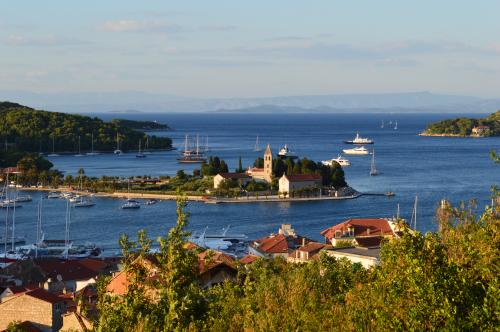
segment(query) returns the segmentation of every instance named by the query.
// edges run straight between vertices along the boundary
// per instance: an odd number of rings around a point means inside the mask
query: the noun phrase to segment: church
[[[245,185],[252,180],[259,181],[264,181],[268,183],[272,182],[274,177],[273,172],[273,155],[269,144],[268,143],[264,155],[264,168],[249,167],[245,173],[223,173],[217,174],[214,178],[214,188],[217,189],[223,181],[235,179],[239,182],[240,186]],[[279,192],[291,194],[294,191],[305,188],[320,188],[321,186],[322,179],[320,175],[313,174],[295,175],[288,175],[284,174],[279,180]]]

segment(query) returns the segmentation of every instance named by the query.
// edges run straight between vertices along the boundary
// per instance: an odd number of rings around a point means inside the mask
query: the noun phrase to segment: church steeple
[[[264,156],[264,172],[266,179],[266,181],[270,182],[272,181],[273,173],[273,166],[272,168],[273,157],[271,149],[269,144],[268,144],[265,151]]]

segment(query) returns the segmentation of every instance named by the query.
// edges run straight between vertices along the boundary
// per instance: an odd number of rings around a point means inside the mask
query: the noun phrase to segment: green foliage
[[[211,176],[216,175],[220,173],[227,173],[228,171],[228,167],[224,160],[219,159],[219,157],[215,156],[216,157],[210,156],[208,159],[208,163],[204,162],[202,163],[201,168],[201,172],[203,176]]]
[[[460,118],[443,120],[435,123],[429,124],[426,129],[425,132],[429,134],[439,134],[449,135],[470,136],[473,127],[481,125],[488,126],[490,129],[489,136],[496,136],[500,135],[500,111],[498,111],[485,118],[478,119]]]
[[[159,123],[160,122],[152,121],[141,121],[122,119],[114,119],[110,121],[115,124],[119,127],[125,127],[130,128],[135,130],[146,131],[170,130],[170,127],[168,125]]]
[[[31,108],[11,103],[0,103],[0,138],[2,142],[6,141],[18,151],[33,152],[51,152],[53,147],[53,139],[55,152],[70,152],[77,151],[79,138],[82,151],[87,151],[91,149],[93,133],[94,137],[94,149],[101,151],[113,151],[116,147],[116,137],[119,136],[120,148],[124,150],[137,149],[139,140],[146,140],[145,132],[138,131],[114,122],[105,122],[100,119],[78,115],[35,110]],[[171,148],[171,138],[153,136],[148,136],[149,148]]]

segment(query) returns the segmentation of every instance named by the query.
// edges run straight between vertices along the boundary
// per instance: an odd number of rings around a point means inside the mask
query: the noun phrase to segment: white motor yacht
[[[287,144],[285,144],[284,147],[281,148],[278,153],[278,156],[284,158],[297,158],[297,157],[289,148]]]
[[[335,162],[336,162],[342,166],[350,166],[350,161],[340,155],[336,158],[334,158],[330,160],[322,161],[322,164],[326,166],[332,166],[334,161]]]
[[[363,146],[359,147],[358,147],[350,149],[343,149],[343,151],[345,154],[356,155],[365,155],[369,154],[369,151]]]
[[[363,138],[358,134],[360,133],[356,133],[356,137],[352,140],[348,141],[345,141],[346,144],[363,144],[361,145],[370,144],[374,144],[374,141],[368,138]]]

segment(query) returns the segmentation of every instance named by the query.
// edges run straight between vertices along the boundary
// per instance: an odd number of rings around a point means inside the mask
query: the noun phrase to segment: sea
[[[421,232],[436,231],[435,212],[441,200],[446,199],[455,205],[475,199],[479,213],[491,200],[491,187],[500,184],[500,166],[489,159],[490,149],[500,149],[500,138],[458,138],[417,136],[428,123],[458,116],[480,117],[482,114],[434,114],[400,113],[332,114],[311,113],[297,114],[202,113],[171,113],[153,114],[139,113],[111,114],[93,114],[107,120],[114,118],[125,118],[135,120],[153,120],[168,124],[173,130],[150,134],[172,137],[174,146],[180,150],[155,152],[143,159],[135,158],[135,151],[119,156],[111,154],[81,157],[70,155],[49,158],[55,167],[66,174],[76,175],[78,169],[83,168],[88,176],[176,175],[177,170],[182,169],[189,173],[200,165],[179,165],[176,160],[184,146],[185,134],[193,141],[197,137],[202,148],[208,145],[208,155],[217,156],[225,160],[231,169],[236,169],[240,156],[245,167],[264,153],[254,151],[257,135],[260,149],[269,144],[274,154],[285,144],[298,156],[320,161],[337,157],[343,148],[351,148],[343,141],[353,139],[356,133],[374,140],[376,144],[366,147],[375,152],[378,176],[369,176],[371,156],[346,156],[352,165],[344,168],[347,182],[358,191],[364,193],[377,193],[394,192],[396,196],[362,196],[356,199],[336,201],[230,204],[206,204],[198,202],[188,202],[189,222],[188,230],[216,232],[230,225],[231,232],[244,233],[251,239],[260,238],[278,230],[281,224],[290,224],[300,234],[322,242],[321,231],[350,218],[387,217],[396,216],[398,204],[401,217],[410,220],[418,196],[416,227]],[[97,198],[95,207],[71,209],[70,238],[77,243],[91,242],[100,245],[109,254],[118,251],[118,240],[121,234],[127,234],[134,240],[138,231],[144,229],[152,239],[165,235],[176,222],[176,203],[172,201],[160,201],[157,205],[143,206],[137,210],[121,210],[122,200],[111,198]],[[46,238],[64,238],[66,205],[65,200],[43,200],[42,219]],[[34,199],[32,203],[23,203],[21,208],[16,209],[15,235],[25,236],[29,243],[35,240],[38,202],[42,193],[30,192]],[[0,212],[0,220],[6,220],[6,210]]]

